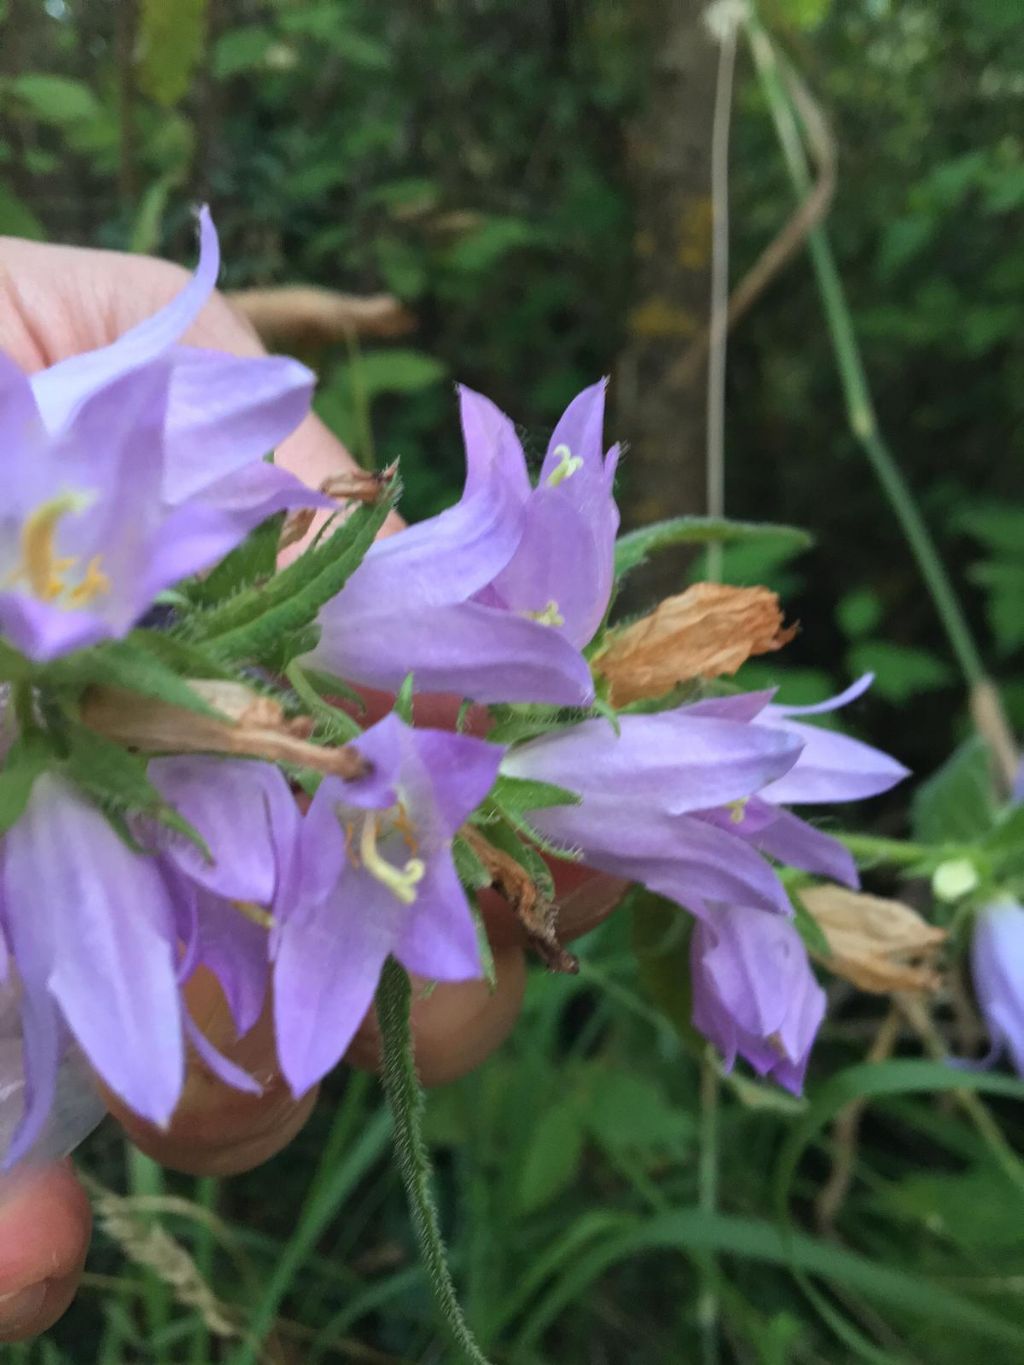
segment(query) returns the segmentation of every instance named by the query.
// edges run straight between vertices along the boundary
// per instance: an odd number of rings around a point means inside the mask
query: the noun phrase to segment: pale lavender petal
[[[66,653],[95,643],[110,636],[114,632],[103,620],[84,612],[69,612],[21,593],[0,591],[0,633],[13,646],[37,662],[47,662]]]
[[[102,815],[60,779],[46,773],[37,779],[24,815],[6,836],[4,870],[5,903],[16,946],[25,916],[35,917],[34,930],[50,959],[48,986],[92,1065],[133,1110],[159,1124],[167,1123],[179,1096],[183,1078],[184,1058],[173,940],[173,905],[154,862],[131,851],[118,837]]]
[[[329,898],[290,917],[280,932],[273,972],[275,1029],[281,1069],[294,1095],[299,1097],[334,1067],[346,1051],[371,1004],[382,966],[400,938],[402,907],[389,890],[363,870],[348,869]]]
[[[200,833],[215,856],[212,864],[192,841],[162,826],[158,832],[162,852],[196,883],[223,897],[268,905],[273,901],[277,882],[277,849],[271,836],[268,793],[273,790],[278,798],[290,798],[286,779],[275,765],[252,760],[193,756],[155,757],[148,765],[148,776],[161,795]]]
[[[450,858],[439,857],[429,861],[427,875],[417,889],[417,898],[408,915],[394,953],[408,971],[430,980],[445,981],[460,981],[480,978],[483,974],[476,927],[465,893]]]
[[[538,623],[471,602],[413,612],[395,611],[347,620],[341,604],[344,593],[321,614],[322,636],[317,648],[307,657],[313,664],[354,682],[395,692],[412,671],[417,691],[450,693],[484,702],[532,701],[571,706],[588,705],[594,696],[587,662],[560,634]]]
[[[337,505],[333,499],[313,489],[287,470],[261,460],[253,463],[210,484],[192,500],[184,505],[209,507],[227,515],[233,523],[236,541],[277,512],[297,507],[311,507],[329,511],[337,510]]]
[[[977,916],[971,947],[971,966],[977,1000],[990,1034],[994,1052],[1008,1051],[1017,1072],[1024,1076],[1024,907],[1014,900],[1004,899],[988,906]]]
[[[26,985],[21,998],[22,1060],[25,1081],[24,1092],[24,1112],[3,1159],[0,1169],[8,1170],[15,1166],[30,1150],[42,1133],[55,1099],[59,1064],[63,1047],[62,1030],[55,1002],[45,989]]]
[[[603,458],[603,427],[607,379],[603,378],[582,391],[571,401],[554,429],[540,474],[539,485],[543,486],[564,464],[563,450],[583,462],[566,482],[577,481],[577,486],[588,489],[588,501],[594,503],[609,490]]]
[[[246,1034],[258,1020],[266,1002],[270,971],[268,930],[247,917],[230,901],[205,891],[198,891],[196,896],[198,933],[196,959],[214,973],[222,989],[240,1037]]]
[[[186,1010],[184,1017],[184,1031],[187,1038],[205,1065],[214,1076],[233,1088],[248,1093],[258,1095],[263,1093],[261,1085],[249,1073],[226,1057],[209,1041]]]
[[[487,601],[523,615],[555,614],[553,627],[580,649],[591,640],[603,620],[611,593],[614,532],[608,539],[585,511],[576,507],[563,485],[555,488],[540,488],[532,495],[526,509],[524,535],[511,561],[489,584]]]
[[[639,801],[653,803],[657,810],[679,813],[707,808],[744,798],[791,768],[799,753],[799,742],[779,730],[702,716],[694,717],[689,708],[650,715],[621,715],[618,737],[609,721],[598,718],[536,739],[510,752],[502,767],[508,775],[553,783],[584,794],[591,812],[599,806],[616,816]]]
[[[787,717],[791,716],[824,714],[841,708],[860,698],[870,687],[874,680],[874,673],[866,673],[840,693],[819,703],[797,706],[777,703],[772,709],[778,714]]]
[[[401,750],[400,794],[423,838],[431,845],[435,841],[445,847],[455,832],[488,794],[494,784],[504,752],[502,747],[474,737],[432,729],[411,729],[392,714],[357,741],[357,747],[373,759],[367,742],[372,735],[386,725],[398,733]]]
[[[830,879],[856,889],[860,883],[856,865],[852,855],[841,842],[787,811],[778,810],[776,819],[762,832],[751,837],[751,841],[759,850],[783,863]],[[741,824],[738,828],[739,837],[747,837]]]
[[[741,722],[750,722],[762,713],[775,694],[775,689],[767,689],[761,691],[706,698],[686,705],[683,710],[686,715],[726,719]]]
[[[524,454],[512,422],[492,401],[461,384],[458,388],[461,419],[467,461],[466,496],[496,481],[508,489],[518,503],[525,502],[531,491]]]
[[[200,258],[195,274],[183,290],[162,309],[125,333],[109,346],[70,357],[32,376],[31,384],[48,430],[55,431],[64,425],[83,401],[116,379],[145,365],[163,355],[193,323],[212,292],[219,272],[219,248],[216,233],[208,209],[200,210]]]
[[[167,503],[176,504],[207,490],[211,485],[249,465],[257,464],[296,428],[308,412],[315,377],[303,364],[285,357],[240,358],[220,352],[189,347],[174,347],[168,354],[173,366],[167,417],[163,496]]]
[[[881,751],[845,735],[815,726],[780,719],[772,714],[773,708],[768,707],[758,722],[777,726],[802,741],[804,746],[796,765],[782,777],[761,791],[762,798],[778,804],[832,803],[864,798],[884,792],[909,775],[909,770]]]
[[[375,542],[341,593],[328,607],[331,619],[351,623],[351,629],[361,629],[364,616],[368,627],[375,614],[406,613],[462,602],[489,583],[514,554],[523,533],[523,514],[506,487],[491,485],[461,499],[457,504],[434,517]]]
[[[24,514],[53,493],[52,476],[48,456],[46,430],[37,407],[29,379],[12,359],[0,350],[0,447],[7,453],[4,460],[4,506],[0,513],[0,527],[9,520],[16,526]],[[9,565],[3,563],[0,567],[6,575]],[[8,527],[4,525],[4,542],[8,537]],[[18,458],[12,458],[13,452],[18,452]]]

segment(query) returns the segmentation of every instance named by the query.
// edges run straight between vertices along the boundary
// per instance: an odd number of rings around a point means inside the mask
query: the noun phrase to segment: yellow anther
[[[252,902],[244,901],[233,901],[235,907],[246,919],[268,930],[274,926],[274,920],[271,914],[266,910]]]
[[[71,604],[76,607],[88,604],[97,596],[108,593],[112,585],[107,574],[100,568],[101,556],[95,555],[88,563],[84,577],[79,584],[72,589],[69,596]]]
[[[549,487],[556,487],[569,478],[582,467],[584,462],[582,457],[574,456],[568,446],[564,444],[558,444],[552,453],[558,463],[549,475],[546,481]]]
[[[544,609],[540,611],[528,611],[524,613],[526,617],[546,626],[558,627],[564,625],[565,621],[559,610],[558,604],[554,599],[550,599]]]
[[[359,853],[366,870],[385,886],[402,904],[411,905],[416,899],[416,887],[426,874],[426,865],[420,858],[410,858],[400,870],[382,857],[377,847],[378,824],[379,816],[368,815],[364,818],[360,835]]]
[[[730,821],[735,824],[740,824],[744,821],[748,797],[727,804],[730,814]]]
[[[69,586],[65,578],[78,562],[77,557],[58,556],[54,539],[62,518],[88,505],[88,498],[76,493],[64,493],[43,503],[25,520],[20,537],[21,561],[7,577],[8,584],[24,580],[33,594],[40,600],[74,608],[86,605],[96,597],[110,591],[110,580],[100,567],[101,556],[95,556],[90,560],[84,575],[77,585]]]

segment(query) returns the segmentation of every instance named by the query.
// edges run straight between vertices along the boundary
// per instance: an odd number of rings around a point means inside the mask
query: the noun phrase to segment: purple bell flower
[[[327,776],[322,782],[304,819],[293,873],[280,893],[280,922],[272,937],[275,1022],[279,1057],[284,1075],[297,1096],[309,1089],[342,1057],[371,1003],[384,961],[392,953],[409,972],[437,981],[461,981],[482,975],[476,926],[452,860],[452,837],[492,787],[503,752],[499,746],[462,735],[407,727],[393,712],[352,743],[373,765],[367,778],[350,782]]]
[[[698,914],[708,901],[740,902],[788,915],[789,901],[769,864],[731,832],[699,816],[707,808],[741,801],[786,772],[797,761],[801,741],[778,729],[751,724],[746,721],[691,714],[690,707],[655,714],[620,716],[618,736],[609,721],[598,718],[533,740],[509,752],[501,769],[511,776],[551,783],[579,793],[582,803],[530,811],[529,820],[548,840],[579,852],[585,864],[642,884]]]
[[[617,449],[603,456],[601,440],[605,386],[602,381],[576,396],[555,428],[536,489],[531,487],[524,454],[510,420],[485,398],[463,387],[460,398],[468,474],[462,498],[455,507],[373,546],[342,592],[320,614],[321,640],[309,661],[356,683],[395,691],[410,671],[420,692],[447,692],[485,702],[537,701],[562,705],[587,705],[594,698],[590,670],[579,651],[598,630],[610,599],[618,515],[612,491]]]
[[[814,976],[803,941],[791,921],[759,909],[725,904],[708,906],[706,916],[696,922],[690,946],[694,1025],[720,1050],[727,1070],[731,1068],[741,1054],[761,1076],[770,1076],[794,1094],[800,1094],[811,1048],[825,1012],[825,995]]]
[[[307,413],[314,376],[295,361],[279,358],[242,359],[176,344],[211,294],[219,267],[218,241],[207,210],[202,210],[200,263],[192,281],[164,308],[104,348],[68,358],[31,377],[0,355],[0,437],[7,452],[4,508],[0,516],[0,634],[39,662],[128,631],[163,589],[217,561],[271,513],[295,505],[332,506],[331,502],[285,471],[263,463],[263,458]]]
[[[788,771],[742,804],[728,810],[705,811],[702,817],[744,840],[763,853],[785,863],[856,888],[860,882],[852,856],[841,843],[782,807],[787,804],[831,804],[866,798],[886,791],[908,776],[908,770],[884,752],[840,733],[800,722],[792,717],[825,713],[839,708],[862,696],[873,680],[869,673],[835,697],[811,706],[789,707],[771,704],[771,691],[704,700],[685,708],[689,714],[746,720],[787,733],[803,745],[798,758]]]
[[[1006,898],[983,908],[975,922],[971,950],[971,964],[976,996],[992,1041],[992,1061],[1008,1051],[1016,1071],[1024,1077],[1024,907],[1014,899]]]

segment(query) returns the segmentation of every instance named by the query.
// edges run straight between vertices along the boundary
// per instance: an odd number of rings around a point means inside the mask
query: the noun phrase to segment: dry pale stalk
[[[267,345],[314,349],[353,337],[393,337],[408,334],[416,325],[415,317],[393,296],[385,294],[360,297],[314,286],[301,285],[264,288],[229,292],[228,297],[234,306],[243,313]]]
[[[947,936],[945,930],[930,924],[903,902],[857,893],[835,885],[823,885],[799,891],[801,901],[824,933],[832,955],[826,960],[830,970],[864,991],[885,994],[895,992],[918,993],[935,991],[942,985],[934,962]]]
[[[279,702],[232,681],[194,680],[188,685],[220,716],[209,716],[113,688],[94,688],[88,693],[82,709],[82,722],[106,737],[143,752],[214,753],[259,757],[272,761],[289,763],[350,780],[364,776],[369,768],[364,758],[352,747],[322,747],[308,741],[315,722],[308,716],[286,717]]]
[[[611,702],[619,707],[640,699],[662,696],[683,681],[734,674],[750,656],[776,651],[792,640],[797,627],[785,627],[777,595],[765,587],[741,587],[701,582],[681,593],[663,600],[651,614],[614,633],[594,661],[594,666],[611,683]]]

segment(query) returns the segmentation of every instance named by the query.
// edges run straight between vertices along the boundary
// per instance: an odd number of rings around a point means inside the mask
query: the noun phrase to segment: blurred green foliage
[[[0,231],[191,258],[191,203],[208,198],[221,231],[228,287],[304,280],[352,292],[393,291],[418,317],[417,333],[393,345],[319,352],[319,412],[364,460],[401,458],[411,513],[435,512],[458,488],[461,458],[451,381],[482,388],[514,416],[532,453],[568,397],[614,363],[625,332],[635,228],[627,187],[629,121],[653,75],[629,5],[596,0],[6,0],[0,66]],[[498,1362],[689,1362],[705,1344],[696,1304],[712,1253],[722,1320],[720,1359],[748,1365],[851,1361],[1013,1365],[1024,1357],[1020,1194],[962,1111],[898,1086],[875,1097],[862,1126],[853,1183],[831,1227],[786,1244],[776,1221],[779,1196],[805,1224],[836,1152],[833,1137],[811,1128],[791,1186],[772,1185],[780,1148],[808,1106],[738,1075],[722,1082],[717,1141],[721,1214],[696,1218],[699,1068],[684,1002],[686,937],[639,904],[587,941],[579,978],[531,977],[524,1021],[503,1053],[479,1073],[432,1097],[428,1110],[455,1273],[476,1331]],[[1020,469],[1024,423],[1024,259],[1016,242],[1024,196],[1024,25],[1012,0],[767,0],[762,9],[824,105],[839,144],[839,192],[829,222],[884,427],[956,573],[1019,731],[1024,731],[1024,518]],[[962,693],[912,561],[846,427],[817,295],[799,258],[771,286],[730,343],[727,503],[732,516],[805,525],[817,541],[729,545],[723,554],[727,579],[775,585],[804,629],[783,663],[749,665],[744,678],[804,702],[866,667],[879,676],[866,716],[873,736],[932,779],[912,811],[916,838],[1007,840],[984,796],[985,755],[970,743],[945,762],[962,733]],[[224,1186],[163,1176],[100,1133],[87,1150],[87,1165],[111,1185],[190,1199],[162,1219],[217,1295],[273,1336],[265,1360],[440,1360],[372,1083],[335,1077],[312,1124],[273,1166]],[[240,1361],[245,1353],[102,1233],[81,1303],[46,1342],[7,1353],[21,1363]],[[741,65],[732,153],[734,275],[749,265],[792,208],[766,111]],[[880,1011],[839,991],[814,1075],[858,1064],[877,1031]],[[990,1099],[1014,1146],[1024,1138],[1015,1091]],[[862,1073],[846,1072],[852,1097],[868,1089]],[[883,819],[901,829],[900,796]]]

